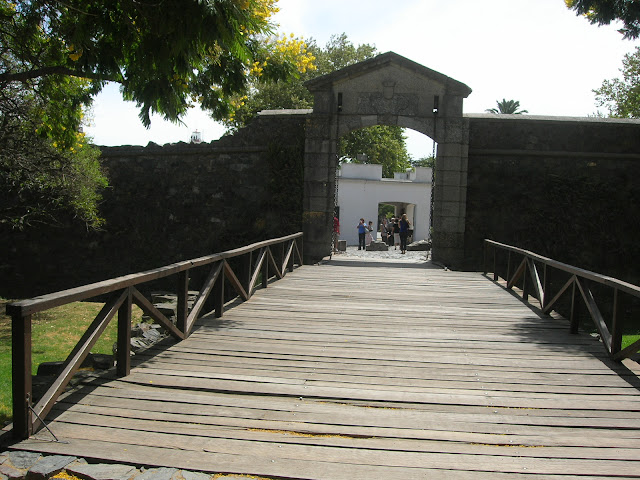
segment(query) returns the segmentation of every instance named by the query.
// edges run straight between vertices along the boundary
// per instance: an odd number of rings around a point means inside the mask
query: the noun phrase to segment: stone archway
[[[379,56],[307,82],[306,86],[314,95],[314,109],[307,119],[305,147],[304,214],[305,262],[313,263],[330,254],[337,157],[337,141],[339,137],[354,130],[380,124],[410,128],[430,137],[438,143],[433,221],[433,260],[455,267],[461,263],[464,255],[464,240],[468,143],[468,126],[462,114],[463,99],[471,93],[471,89],[464,84],[391,52]]]

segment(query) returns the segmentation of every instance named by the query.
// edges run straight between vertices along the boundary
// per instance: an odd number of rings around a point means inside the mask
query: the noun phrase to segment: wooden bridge
[[[277,256],[262,245],[250,263],[245,292],[251,299],[195,320],[184,340],[164,343],[134,357],[128,375],[102,379],[59,397],[51,406],[46,422],[59,441],[43,428],[12,448],[137,465],[174,467],[205,472],[291,479],[599,479],[640,477],[640,396],[637,364],[629,360],[616,363],[593,335],[571,334],[568,321],[553,314],[547,316],[490,276],[479,273],[454,272],[429,264],[374,262],[336,258],[320,265],[293,267],[297,244]],[[279,269],[286,277],[254,292],[257,276],[265,264]],[[240,274],[227,276],[241,288]],[[234,273],[227,267],[217,267],[218,272]]]

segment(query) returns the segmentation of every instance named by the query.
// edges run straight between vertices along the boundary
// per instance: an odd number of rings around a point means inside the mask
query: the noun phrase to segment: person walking
[[[397,250],[400,245],[400,233],[399,220],[401,220],[397,217],[393,217],[393,230],[394,250]]]
[[[400,246],[401,254],[405,254],[407,247],[407,240],[409,232],[410,223],[407,218],[407,214],[403,214],[399,223],[399,228]]]
[[[338,217],[334,213],[333,224],[333,243],[334,253],[339,251],[338,250],[338,241],[340,233],[340,225]]]
[[[361,250],[366,248],[365,243],[365,238],[367,230],[367,225],[366,227],[364,218],[361,218],[359,223],[356,228],[357,228],[358,232],[358,250]]]
[[[388,219],[385,217],[380,225],[379,228],[381,235],[382,242],[386,245],[388,244],[388,230],[387,232]]]
[[[369,221],[367,226],[367,230],[365,236],[365,242],[366,246],[368,246],[372,243],[373,239],[372,234],[373,230],[374,230],[372,221]]]

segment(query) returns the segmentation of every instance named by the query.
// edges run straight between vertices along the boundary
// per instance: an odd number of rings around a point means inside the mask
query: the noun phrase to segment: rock
[[[371,243],[366,247],[367,252],[368,251],[388,251],[388,247],[384,242],[380,241],[375,241]]]
[[[174,468],[169,468],[163,467],[161,468],[155,468],[145,471],[139,475],[135,476],[135,480],[171,480],[178,471],[178,470]]]
[[[10,480],[16,480],[24,478],[25,473],[23,470],[19,470],[10,466],[5,463],[5,464],[0,465],[0,475],[2,475],[6,478]]]
[[[211,479],[211,475],[199,472],[183,471],[181,473],[183,478],[186,480],[209,480]]]
[[[138,473],[137,469],[128,465],[108,464],[88,464],[84,465],[74,465],[66,468],[67,473],[88,480],[128,480]]]
[[[427,251],[431,250],[431,243],[425,240],[419,240],[421,241],[412,242],[411,244],[407,245],[407,251]]]
[[[345,240],[338,240],[337,245],[337,247],[338,251],[345,252],[347,247],[347,241]]]
[[[26,477],[27,480],[45,480],[57,474],[70,464],[76,460],[76,457],[70,456],[54,455],[40,458],[28,471]]]
[[[41,456],[41,454],[35,452],[17,451],[13,451],[9,453],[9,460],[13,466],[18,469],[27,469],[36,463]]]
[[[105,354],[93,354],[89,355],[93,358],[93,363],[94,369],[104,370],[108,370],[110,368],[114,366],[114,359],[113,355]]]

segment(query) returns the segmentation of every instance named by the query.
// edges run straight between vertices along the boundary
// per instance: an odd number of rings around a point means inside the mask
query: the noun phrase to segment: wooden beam
[[[562,296],[566,291],[572,285],[576,278],[575,276],[571,276],[571,278],[567,281],[550,302],[547,303],[543,308],[543,314],[547,314],[551,311],[553,306]]]
[[[528,269],[530,273],[534,291],[537,298],[540,304],[541,309],[544,308],[544,292],[543,288],[535,263],[532,259],[527,259],[529,265]]]
[[[12,383],[13,389],[12,393],[13,405],[13,435],[16,440],[27,439],[32,433],[32,426],[30,406],[32,401],[32,330],[31,314],[24,317],[16,314],[12,316]]]
[[[253,268],[253,273],[250,280],[248,294],[252,294],[255,288],[255,285],[259,276],[263,269],[263,264],[265,260],[266,256],[266,249],[261,249],[261,250],[257,258]]]
[[[176,322],[177,328],[184,333],[185,338],[188,337],[187,327],[188,305],[189,274],[189,270],[184,270],[178,274],[177,295]]]
[[[223,262],[224,265],[225,275],[228,278],[229,282],[243,300],[248,300],[248,295],[239,279],[238,279],[228,262],[225,259]]]
[[[13,318],[14,314],[24,317],[31,314],[76,301],[83,300],[115,291],[119,291],[129,286],[133,286],[166,277],[193,268],[217,262],[221,260],[243,255],[249,252],[273,245],[279,245],[290,240],[302,237],[302,232],[252,244],[236,249],[175,263],[158,268],[82,286],[12,303],[6,306],[6,313]]]
[[[619,319],[620,307],[620,296],[617,287],[614,291],[613,305],[611,334],[612,338],[611,349],[611,354],[616,355],[621,349],[622,340],[623,332],[623,322]]]
[[[522,261],[519,266],[516,270],[510,280],[508,278],[507,289],[511,289],[515,285],[522,275],[526,267],[526,256]]]
[[[34,410],[39,417],[44,419],[52,407],[58,397],[62,392],[89,353],[91,349],[104,331],[111,320],[115,315],[120,307],[127,299],[129,295],[129,289],[125,289],[120,292],[116,292],[108,302],[104,306],[67,358],[62,366],[61,372],[49,387],[43,396],[34,408]],[[40,420],[36,419],[32,422],[34,430],[39,426]]]
[[[134,286],[132,289],[132,301],[138,306],[147,314],[167,330],[175,339],[180,340],[185,339],[183,331],[178,330],[176,326],[145,297]]]
[[[185,338],[189,336],[195,322],[199,316],[201,311],[203,308],[223,268],[224,261],[220,262],[212,268],[199,294],[187,319],[186,325]]]
[[[282,279],[283,277],[282,271],[279,268],[275,259],[272,254],[271,249],[268,249],[268,258],[269,262],[275,271],[276,274],[279,279]]]
[[[130,367],[131,363],[130,358],[131,346],[130,342],[131,338],[132,300],[132,295],[131,290],[135,287],[127,287],[127,297],[118,310],[117,347],[117,361],[116,365],[117,375],[121,377],[127,376],[130,372]]]
[[[585,280],[578,279],[577,284],[591,317],[599,332],[603,342],[609,353],[611,354],[611,335],[591,291],[588,287]]]

